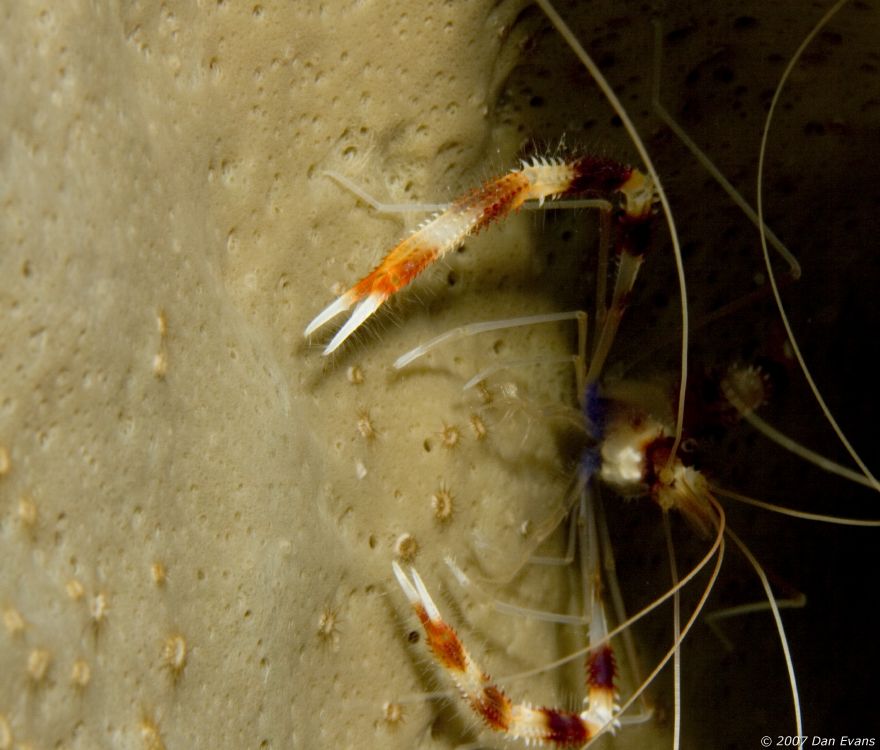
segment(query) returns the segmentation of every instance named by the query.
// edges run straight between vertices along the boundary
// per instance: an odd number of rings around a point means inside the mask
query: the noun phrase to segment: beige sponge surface
[[[424,214],[379,214],[324,173],[333,169],[387,203],[442,202],[514,162],[526,142],[571,140],[624,159],[634,158],[611,113],[537,10],[521,2],[197,2],[46,3],[24,0],[0,8],[0,612],[0,748],[405,748],[501,746],[463,710],[432,660],[391,570],[392,559],[414,564],[472,651],[494,675],[511,675],[550,663],[583,644],[582,630],[496,610],[491,596],[528,608],[572,614],[582,606],[582,578],[569,567],[526,564],[547,536],[541,555],[566,553],[564,523],[580,432],[570,368],[556,362],[572,353],[572,325],[536,326],[457,341],[398,374],[389,367],[398,355],[444,330],[471,321],[574,308],[593,271],[582,250],[595,242],[582,212],[568,224],[521,215],[473,242],[329,358],[302,334],[307,322],[361,275]],[[745,222],[724,201],[692,200],[708,179],[684,160],[649,110],[651,26],[637,13],[599,4],[596,20],[577,19],[655,148],[668,149],[666,164],[696,234],[739,237]],[[657,273],[649,272],[614,374],[675,372],[678,312],[668,253],[661,238]],[[726,85],[701,32],[728,27],[747,33],[761,13],[681,10],[668,16],[672,80],[697,71]],[[654,550],[624,594],[627,608],[641,606],[669,585],[659,515],[646,506],[620,543],[627,559]],[[756,290],[760,260],[735,277],[740,286],[719,297],[717,279],[731,257],[695,240],[689,261],[707,263],[693,303],[697,316]],[[583,696],[583,665],[578,662],[507,685],[516,698],[576,708]],[[860,145],[880,109],[861,98],[835,116],[801,114],[796,97],[794,131],[826,142],[846,130]],[[668,680],[651,692],[652,715],[603,742],[614,747],[670,746],[672,696]],[[658,625],[635,631],[635,650],[619,656],[623,684],[641,672],[670,644],[669,609]],[[863,22],[849,15],[842,45],[827,36],[822,51],[857,50],[844,60],[814,60],[805,80],[837,65],[865,73]],[[669,107],[699,128],[713,126],[718,99],[684,90],[669,93]],[[772,316],[764,311],[705,341],[703,350],[727,358]],[[521,359],[540,362],[491,378],[487,387],[462,391],[463,383],[486,366]],[[758,26],[785,57],[810,24],[784,38],[787,15]],[[754,138],[738,153],[738,130],[718,150],[737,154],[727,166],[751,177]],[[776,84],[779,62],[771,59],[744,118],[757,128],[763,114],[757,93]],[[728,443],[734,479],[749,475],[751,444]],[[452,576],[443,558],[453,557],[476,583],[466,590]],[[745,40],[730,67],[747,80],[750,42]],[[692,661],[700,681],[727,655]],[[784,153],[773,162],[777,174],[806,167]],[[790,190],[808,201],[823,188],[813,181]],[[815,163],[835,165],[835,155],[813,144]],[[788,709],[783,669],[778,671],[781,711]],[[773,627],[761,623],[761,637],[773,646]],[[684,561],[705,548],[691,538]],[[766,471],[785,455],[770,448]],[[761,592],[733,590],[734,603]],[[848,281],[828,276],[833,294]]]
[[[462,548],[487,539],[497,568],[527,554],[529,539],[519,530],[562,474],[550,443],[511,479],[499,446],[475,453],[477,408],[461,407],[461,379],[447,374],[395,382],[386,368],[403,335],[361,340],[330,364],[301,339],[305,323],[403,230],[399,218],[378,218],[321,173],[332,166],[375,190],[409,200],[481,166],[491,137],[489,113],[523,40],[503,31],[514,22],[518,6],[453,8],[443,4],[172,4],[17,3],[3,10],[2,203],[2,605],[5,626],[0,649],[0,742],[3,747],[412,747],[434,708],[426,700],[408,708],[402,725],[382,705],[422,689],[417,652],[406,644],[407,606],[391,576],[390,561],[401,536],[409,533],[428,569],[456,547],[442,543],[431,497],[445,488],[456,503],[448,533]],[[502,550],[490,541],[513,527],[520,542]],[[419,341],[434,325],[408,326],[406,341]],[[458,185],[443,184],[430,199],[445,200]],[[528,265],[527,244],[519,239],[519,263]]]

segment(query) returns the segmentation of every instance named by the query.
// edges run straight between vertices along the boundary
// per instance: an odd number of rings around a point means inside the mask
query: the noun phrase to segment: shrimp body
[[[589,467],[599,466],[596,474],[601,481],[623,497],[649,496],[663,511],[678,510],[701,536],[708,537],[717,527],[717,518],[712,505],[713,498],[707,480],[701,472],[685,463],[680,452],[671,457],[674,441],[674,428],[641,406],[619,398],[609,399],[601,397],[597,386],[591,383],[586,394],[588,430],[598,446],[588,451],[584,463]]]
[[[339,314],[357,304],[353,313],[325,348],[324,355],[332,353],[392,295],[406,286],[438,259],[460,246],[466,238],[519,210],[526,201],[537,201],[542,204],[546,199],[589,197],[621,197],[625,214],[632,219],[642,218],[650,212],[654,193],[650,179],[634,168],[603,157],[583,156],[571,160],[555,159],[535,159],[498,178],[487,181],[480,187],[468,192],[426,222],[416,231],[393,248],[376,268],[316,316],[304,331],[307,337]]]

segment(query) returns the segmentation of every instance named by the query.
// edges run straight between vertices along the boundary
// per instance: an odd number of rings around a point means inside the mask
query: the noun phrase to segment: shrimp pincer
[[[331,354],[388,299],[412,281],[430,265],[462,244],[466,238],[519,210],[526,201],[536,201],[540,204],[549,199],[603,197],[620,204],[620,213],[631,222],[639,222],[650,215],[655,195],[651,179],[637,169],[603,157],[581,156],[573,159],[534,159],[518,168],[469,192],[429,219],[416,231],[393,248],[376,268],[317,315],[305,329],[304,335],[309,336],[339,314],[356,305],[350,317],[334,336],[324,350],[323,355]]]
[[[486,725],[512,739],[522,739],[528,744],[552,744],[558,747],[581,747],[607,729],[615,728],[613,674],[613,656],[608,669],[593,669],[591,673],[603,670],[606,683],[602,685],[603,700],[594,700],[594,705],[579,713],[547,707],[538,707],[512,701],[475,662],[460,640],[454,629],[445,622],[417,571],[411,567],[409,575],[394,561],[393,571],[409,602],[424,627],[430,648],[441,665],[448,671],[464,698]]]

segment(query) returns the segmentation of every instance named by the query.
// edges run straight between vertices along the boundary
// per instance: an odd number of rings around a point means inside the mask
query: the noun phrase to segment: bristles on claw
[[[410,569],[413,580],[412,584],[397,561],[393,561],[392,564],[393,571],[406,596],[412,605],[421,605],[430,619],[435,620],[441,619],[440,613],[428,592],[422,579],[414,568]]]
[[[341,296],[323,310],[309,323],[304,332],[304,336],[309,336],[314,332],[339,314],[349,309],[356,300],[348,294]]]
[[[624,197],[624,212],[635,219],[644,218],[652,206],[653,183],[631,167],[600,157],[583,156],[569,160],[537,158],[467,193],[425,223],[414,233],[396,245],[376,268],[318,315],[305,329],[305,336],[310,335],[340,313],[359,303],[354,312],[324,350],[324,356],[332,353],[392,295],[407,285],[438,259],[460,246],[465,239],[520,209],[526,201],[538,201],[541,205],[547,199],[589,197],[609,197],[617,192]]]
[[[409,578],[396,561],[392,565],[395,576],[424,628],[429,646],[440,665],[448,672],[472,711],[490,728],[511,738],[524,740],[528,744],[550,744],[560,747],[581,747],[607,727],[613,726],[588,710],[579,714],[547,707],[533,707],[527,704],[514,703],[473,660],[453,629],[445,623],[418,573],[411,567]]]
[[[371,315],[379,308],[386,298],[380,294],[375,293],[368,296],[359,303],[350,317],[334,336],[322,353],[326,356],[334,351]]]

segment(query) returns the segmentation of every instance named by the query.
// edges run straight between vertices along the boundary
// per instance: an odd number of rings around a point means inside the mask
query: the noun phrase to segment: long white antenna
[[[592,77],[622,122],[653,182],[669,228],[678,276],[682,307],[681,312],[682,325],[681,348],[681,378],[676,419],[675,440],[670,453],[670,461],[676,456],[681,440],[687,382],[688,363],[689,323],[685,274],[681,249],[672,211],[658,173],[639,134],[619,99],[602,73],[571,30],[548,0],[537,0],[537,3]]]
[[[767,115],[762,134],[759,155],[757,175],[757,194],[756,205],[758,217],[758,227],[766,268],[776,304],[789,341],[799,365],[815,398],[827,420],[844,447],[876,491],[880,492],[880,484],[855,450],[835,419],[821,394],[801,352],[783,304],[772,266],[768,246],[768,241],[765,229],[763,207],[763,173],[769,132],[773,116],[783,89],[795,66],[807,47],[819,32],[842,7],[846,4],[847,0],[838,0],[822,17],[802,42],[787,64],[774,93]]]

